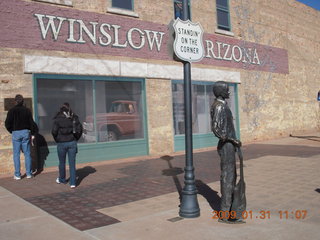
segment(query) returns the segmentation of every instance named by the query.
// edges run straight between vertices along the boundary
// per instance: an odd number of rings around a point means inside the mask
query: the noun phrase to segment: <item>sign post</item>
[[[189,20],[188,11],[188,0],[183,0],[183,9],[182,20],[176,19],[174,25],[175,32],[174,51],[177,57],[183,61],[184,69],[184,98],[185,120],[185,144],[186,162],[184,180],[184,187],[181,194],[181,201],[179,215],[186,218],[194,218],[200,216],[200,210],[197,198],[197,191],[195,183],[195,179],[193,161],[192,127],[192,107],[191,84],[191,62],[199,61],[203,58],[204,52],[203,41],[202,39],[203,31],[200,24],[194,24]]]

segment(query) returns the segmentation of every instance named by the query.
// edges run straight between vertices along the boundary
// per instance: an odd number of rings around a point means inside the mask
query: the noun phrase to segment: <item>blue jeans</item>
[[[12,134],[13,154],[13,158],[15,171],[14,175],[17,177],[21,177],[20,166],[20,151],[22,150],[24,154],[25,160],[26,175],[31,177],[32,173],[31,169],[32,167],[32,163],[30,151],[30,130],[24,129],[26,130],[21,130],[13,131]]]
[[[59,181],[62,183],[66,183],[66,166],[65,168],[66,162],[66,155],[68,154],[69,167],[70,175],[70,182],[69,180],[70,185],[76,185],[76,168],[75,163],[76,159],[77,147],[77,143],[76,141],[72,141],[70,142],[65,142],[57,143],[57,149],[59,161]]]

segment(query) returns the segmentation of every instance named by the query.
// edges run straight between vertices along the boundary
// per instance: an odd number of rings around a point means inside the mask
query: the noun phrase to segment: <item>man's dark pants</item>
[[[218,151],[221,161],[220,165],[221,167],[221,176],[220,180],[221,188],[221,207],[220,211],[230,211],[231,205],[232,205],[233,195],[235,185],[236,181],[236,165],[235,152],[235,148],[233,144],[229,142],[224,142],[224,144],[221,140],[218,145]]]

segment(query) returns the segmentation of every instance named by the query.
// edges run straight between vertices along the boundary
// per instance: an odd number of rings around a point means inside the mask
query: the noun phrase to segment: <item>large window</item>
[[[134,11],[133,0],[112,0],[112,7],[117,8],[128,10]]]
[[[213,83],[201,82],[193,82],[192,85],[192,126],[194,134],[204,134],[211,133],[210,107],[213,102],[215,98],[212,91]],[[175,135],[181,135],[185,133],[184,118],[184,102],[183,83],[178,81],[173,81],[173,109],[174,125]],[[235,88],[232,84],[229,86],[230,90],[230,97],[227,101],[231,110],[232,110],[234,118],[236,118],[235,107]]]
[[[182,18],[183,11],[182,4],[182,0],[174,0],[174,17],[175,19],[179,17],[181,20]],[[191,20],[190,2],[190,0],[188,0],[188,11],[189,19]]]
[[[229,31],[231,31],[230,20],[229,11],[229,7],[228,0],[216,0],[217,18],[217,24],[218,29]]]
[[[84,133],[79,142],[90,142],[88,143],[114,141],[143,138],[144,137],[143,122],[143,116],[142,80],[111,79],[105,80],[101,79],[97,80],[84,79],[79,77],[79,79],[75,78],[73,79],[67,79],[52,78],[48,79],[42,78],[37,78],[37,113],[39,129],[49,144],[53,144],[53,139],[51,135],[51,130],[53,119],[59,108],[65,102],[69,102],[72,109],[79,117],[84,127]]]

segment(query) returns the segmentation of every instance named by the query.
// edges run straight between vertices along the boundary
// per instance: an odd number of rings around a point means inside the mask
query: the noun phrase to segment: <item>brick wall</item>
[[[173,126],[172,97],[171,81],[162,80],[156,79],[147,79],[146,82],[147,105],[148,125],[149,150],[151,155],[165,155],[174,151],[173,144],[173,133],[174,135]]]
[[[319,104],[316,100],[316,95],[320,88],[319,70],[320,56],[320,44],[318,40],[320,36],[320,21],[316,20],[320,18],[320,12],[295,1],[248,1],[229,1],[232,6],[232,21],[236,37],[245,40],[287,49],[288,51],[289,73],[285,75],[272,73],[265,73],[257,71],[241,71],[241,79],[242,83],[239,87],[239,98],[241,133],[243,141],[250,141],[274,138],[281,136],[287,136],[291,133],[297,134],[319,130]]]

